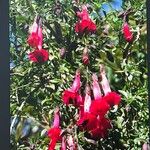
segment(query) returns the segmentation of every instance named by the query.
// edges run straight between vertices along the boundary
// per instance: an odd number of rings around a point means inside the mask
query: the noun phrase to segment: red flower
[[[60,108],[56,108],[54,115],[54,119],[53,123],[52,128],[48,130],[48,136],[51,140],[49,144],[48,150],[54,150],[56,143],[58,140],[61,140],[61,136],[60,133],[61,135],[61,130],[59,126],[60,122],[59,109]]]
[[[38,50],[39,49],[35,50],[34,51],[29,53],[28,55],[30,60],[36,63],[43,63],[47,61],[49,57],[49,54],[47,50],[44,49]]]
[[[69,104],[76,104],[78,94],[75,92],[69,90],[65,90],[63,93],[62,97],[64,104],[68,105]]]
[[[93,129],[96,125],[96,121],[97,119],[95,115],[91,114],[90,109],[91,103],[90,88],[90,87],[87,83],[86,89],[86,93],[84,103],[84,113],[81,108],[82,113],[80,116],[79,122],[78,120],[77,124],[80,128],[82,130],[88,130],[88,131]]]
[[[76,23],[75,27],[75,31],[81,35],[85,33],[86,34],[90,33],[94,33],[96,30],[96,25],[91,21],[93,20],[81,20],[81,21]]]
[[[123,30],[124,37],[127,42],[131,42],[133,39],[133,35],[127,22],[126,21],[123,25],[122,32]]]
[[[28,44],[32,47],[36,47],[37,48],[39,41],[38,32],[38,28],[37,17],[35,17],[34,22],[31,27],[30,34],[27,40]]]
[[[117,105],[119,104],[121,100],[121,96],[115,92],[111,92],[109,93],[105,96],[104,97],[105,101],[112,107],[112,106]]]
[[[51,140],[50,144],[49,142],[48,150],[54,150],[56,143],[58,140],[61,140],[61,135],[60,137],[61,131],[62,130],[58,127],[55,127],[51,128],[48,132],[48,136]]]
[[[106,100],[102,98],[101,100],[96,100],[92,101],[92,103],[90,108],[90,112],[95,115],[98,115],[103,116],[107,113],[110,108],[110,107],[106,101]]]
[[[76,72],[75,78],[71,87],[71,88],[68,89],[63,92],[62,97],[63,101],[66,105],[71,104],[75,105],[76,106],[80,106],[78,105],[82,104],[82,98],[78,93],[80,86],[80,73],[81,72],[77,71]]]
[[[38,47],[39,39],[38,34],[33,32],[33,33],[30,34],[27,40],[28,44],[32,47],[36,47],[37,48]]]
[[[85,112],[83,116],[77,121],[77,125],[79,126],[80,130],[85,130],[89,131],[95,128],[96,128],[97,124],[97,120],[96,116],[92,114],[89,112]]]
[[[27,40],[28,44],[32,47],[37,48],[40,50],[42,49],[43,36],[42,33],[42,29],[41,25],[42,27],[41,18],[38,22],[38,25],[37,22],[36,17],[35,20],[31,28],[30,34]]]
[[[98,121],[97,127],[90,131],[90,133],[92,138],[98,140],[96,139],[105,138],[108,136],[108,130],[112,128],[110,121],[110,120],[107,119],[103,117],[102,118],[98,118],[98,119],[97,123]]]
[[[100,100],[102,96],[99,84],[98,83],[98,79],[96,74],[94,74],[92,75],[93,83],[93,91],[94,99],[96,100]]]
[[[77,12],[77,16],[79,17],[80,21],[77,22],[75,26],[75,31],[81,35],[85,33],[87,34],[90,33],[94,33],[96,30],[96,26],[93,21],[89,18],[89,13],[88,15],[87,7],[85,6],[82,7],[82,12]]]

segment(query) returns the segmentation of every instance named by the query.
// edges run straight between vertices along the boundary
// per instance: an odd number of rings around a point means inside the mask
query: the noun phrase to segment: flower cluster
[[[42,25],[41,18],[37,17],[36,16],[33,24],[31,27],[30,34],[27,40],[27,42],[30,46],[34,48],[34,51],[30,52],[28,55],[30,60],[36,63],[43,63],[47,61],[49,57],[49,54],[47,50],[43,49],[42,48],[43,39],[42,30]]]
[[[77,111],[79,113],[75,116],[73,124],[71,128],[77,127],[81,132],[86,132],[85,136],[92,139],[97,140],[108,137],[109,130],[113,128],[113,124],[108,116],[109,111],[115,106],[118,106],[121,100],[121,96],[117,93],[111,90],[106,74],[105,67],[101,63],[100,68],[99,78],[96,73],[92,73],[92,77],[90,74],[90,80],[86,78],[86,84],[81,81],[81,73],[78,69],[75,74],[74,80],[70,88],[64,90],[62,94],[62,100],[64,104],[68,107],[72,104]],[[50,140],[49,147],[48,145],[48,150],[54,150],[57,142],[61,142],[61,150],[71,149],[73,150],[77,150],[77,144],[75,136],[71,133],[68,133],[63,130],[67,130],[68,126],[66,129],[62,129],[60,121],[61,115],[59,108],[56,108],[54,115],[54,119],[52,127],[46,132]],[[30,46],[35,50],[29,53],[29,59],[36,63],[43,63],[47,61],[49,56],[48,51],[42,48],[43,39],[42,30],[42,23],[40,17],[36,17],[33,24],[31,28],[30,34],[27,41]],[[75,24],[74,29],[78,36],[87,38],[87,35],[95,33],[97,29],[96,25],[91,19],[88,12],[86,5],[82,5],[82,11],[77,11],[76,14],[78,20]],[[128,24],[126,20],[125,20],[122,28],[122,32],[124,37],[127,42],[131,42],[133,39],[133,35]],[[89,55],[88,44],[84,43],[83,55],[82,56],[82,61],[84,65],[89,65],[90,61],[89,60]],[[66,49],[61,47],[60,54],[63,59]]]
[[[101,81],[99,86],[99,84],[97,75],[95,74],[92,75],[92,92],[91,94],[91,89],[89,85],[87,83],[85,90],[85,94],[83,95],[79,94],[80,92],[80,74],[78,70],[76,73],[75,78],[71,87],[63,92],[62,98],[64,103],[64,104],[68,105],[71,104],[78,108],[79,112],[79,120],[77,121],[77,125],[80,129],[81,130],[88,131],[88,132],[91,136],[91,138],[96,139],[103,138],[107,137],[108,133],[108,129],[111,129],[112,127],[110,120],[106,117],[106,115],[111,108],[112,107],[119,104],[121,99],[120,95],[115,92],[112,92],[110,88],[109,83],[106,76],[105,70],[103,65],[100,65],[100,73]],[[100,87],[101,84],[101,89]]]

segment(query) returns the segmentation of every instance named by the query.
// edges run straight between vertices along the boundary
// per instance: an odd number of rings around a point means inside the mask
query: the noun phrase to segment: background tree
[[[92,1],[88,0],[80,1],[61,0],[59,1],[37,0],[10,0],[10,37],[11,45],[10,49],[11,57],[11,92],[10,97],[11,99],[10,106],[12,118],[11,125],[11,145],[12,149],[47,149],[49,141],[46,132],[53,122],[53,113],[55,108],[59,106],[61,110],[64,124],[62,125],[66,127],[69,120],[75,113],[75,109],[73,106],[68,108],[63,104],[62,98],[62,94],[64,90],[69,88],[73,80],[76,70],[80,68],[82,76],[82,81],[86,83],[86,78],[90,78],[93,72],[98,74],[99,70],[99,64],[104,64],[106,68],[106,73],[113,91],[118,91],[121,95],[122,99],[117,111],[108,114],[113,123],[113,128],[110,132],[108,138],[96,141],[89,139],[85,139],[83,134],[77,134],[78,145],[85,150],[98,149],[141,149],[142,145],[148,140],[148,122],[147,95],[146,42],[146,7],[145,2],[132,0],[123,1],[121,9],[117,10],[113,10],[114,1]],[[43,38],[44,36],[43,46],[49,53],[49,60],[43,64],[34,63],[29,60],[28,55],[33,49],[28,45],[27,40],[29,33],[29,28],[32,24],[37,13],[42,17]],[[82,4],[87,4],[90,17],[95,23],[97,28],[97,33],[82,37],[76,33],[74,28],[78,18],[75,13],[81,9]],[[127,22],[133,34],[133,40],[130,42],[126,40],[122,32],[123,22]],[[88,69],[83,63],[82,57],[85,46],[88,48],[89,62]],[[110,11],[104,9],[104,5],[108,4]],[[56,149],[59,149],[60,146],[58,142]]]

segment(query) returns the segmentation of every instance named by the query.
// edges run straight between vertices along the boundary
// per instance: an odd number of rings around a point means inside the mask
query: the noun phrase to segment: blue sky
[[[101,8],[100,13],[103,17],[104,14],[103,11],[104,9],[106,13],[111,12],[109,11],[114,10],[118,11],[122,10],[122,0],[112,0],[112,2],[105,2],[103,5],[102,3],[102,8]],[[110,5],[111,5],[111,6],[110,7]],[[111,9],[111,7],[112,7],[112,8]]]

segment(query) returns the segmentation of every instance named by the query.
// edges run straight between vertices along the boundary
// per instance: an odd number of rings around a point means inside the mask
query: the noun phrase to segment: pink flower
[[[81,12],[77,12],[77,16],[82,20],[90,20],[87,8],[84,4],[82,7],[82,11]]]
[[[32,61],[36,63],[43,63],[47,61],[48,61],[49,57],[49,54],[47,50],[43,49],[39,50],[38,49],[34,50],[32,53],[31,51],[28,55],[31,62]]]
[[[59,110],[57,107],[54,114],[54,119],[53,123],[52,128],[48,130],[48,136],[51,140],[48,147],[48,150],[54,150],[56,144],[58,140],[61,140],[61,136],[60,133],[61,135],[61,130],[59,126],[60,122]]]
[[[124,37],[127,42],[131,42],[133,39],[133,35],[127,22],[126,21],[123,25],[122,30]]]
[[[76,72],[76,73],[74,81],[70,90],[74,92],[77,92],[79,90],[80,86],[80,73],[78,69]]]
[[[40,51],[42,48],[43,37],[42,32],[42,25],[41,20],[40,18],[37,24],[37,20],[36,18],[33,24],[31,29],[30,34],[27,40],[28,43],[31,47],[38,48]]]
[[[98,83],[98,79],[96,74],[94,74],[92,75],[93,83],[93,91],[94,99],[97,100],[101,100],[102,96],[99,84]]]
[[[65,137],[62,137],[62,141],[60,150],[67,150],[66,140]]]
[[[84,103],[84,112],[89,112],[90,111],[91,101],[92,103],[91,98],[91,90],[89,85],[87,83],[86,87],[86,91]]]
[[[76,72],[75,78],[71,87],[71,88],[68,89],[63,92],[62,97],[63,101],[66,105],[71,104],[75,105],[76,106],[80,106],[78,105],[82,104],[82,98],[78,93],[78,92],[80,88],[80,73],[81,72],[77,71]]]
[[[43,38],[42,29],[40,26],[38,29],[38,35],[39,39],[38,48],[40,51],[42,48]]]
[[[83,51],[82,60],[83,64],[88,65],[89,63],[89,59],[88,50],[86,46]]]
[[[67,138],[68,149],[71,150],[77,150],[77,145],[76,145],[74,140],[72,136],[73,135],[69,135]]]
[[[37,48],[39,41],[38,33],[38,29],[37,16],[36,16],[34,20],[34,22],[31,27],[30,34],[27,40],[28,44],[32,47],[33,47]]]
[[[100,65],[100,75],[102,80],[101,81],[101,85],[105,96],[106,94],[107,96],[107,93],[111,92],[111,91],[108,79],[107,79],[105,70],[104,65]]]

